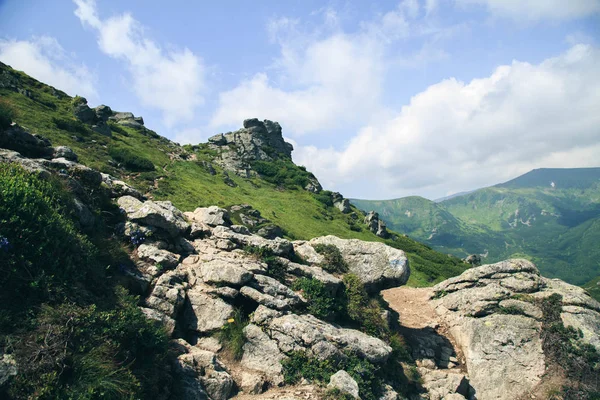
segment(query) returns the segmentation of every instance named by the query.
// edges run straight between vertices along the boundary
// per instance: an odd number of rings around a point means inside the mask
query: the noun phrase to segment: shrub
[[[243,355],[243,347],[245,343],[245,338],[243,332],[244,327],[248,324],[248,320],[238,308],[234,313],[232,318],[228,320],[227,324],[224,325],[218,335],[218,339],[224,346],[225,350],[229,352],[232,357],[236,360],[240,360]]]
[[[296,189],[299,187],[304,188],[308,183],[310,173],[298,167],[290,160],[277,159],[272,161],[257,161],[252,164],[252,168],[266,181],[289,189]]]
[[[333,207],[332,192],[327,190],[323,190],[318,193],[314,193],[313,195],[316,199],[327,207]]]
[[[344,301],[340,298],[333,297],[330,291],[326,288],[324,283],[316,279],[303,277],[296,280],[292,286],[293,290],[301,290],[304,297],[309,301],[308,308],[309,312],[319,318],[329,320],[334,320],[342,315],[344,309],[343,305]]]
[[[9,127],[16,116],[15,110],[7,100],[0,99],[0,131],[5,129]]]
[[[324,258],[324,260],[320,266],[324,269],[329,272],[336,273],[344,273],[348,271],[348,266],[343,258],[341,253],[338,248],[334,245],[328,244],[314,244],[313,247],[317,253],[321,254]]]
[[[52,117],[52,121],[58,129],[64,130],[69,132],[78,133],[85,135],[89,134],[89,129],[86,125],[81,122],[77,120],[72,119]]]
[[[145,317],[137,306],[137,298],[126,294],[124,288],[118,288],[115,293],[115,301],[106,310],[94,305],[83,307],[68,303],[57,306],[43,305],[34,331],[15,344],[14,353],[20,372],[8,392],[15,398],[63,398],[94,399],[98,398],[123,399],[152,397],[159,389],[164,372],[160,365],[165,362],[168,346],[168,338],[161,326]]]
[[[87,238],[77,232],[74,222],[70,217],[71,199],[58,180],[44,180],[16,165],[10,164],[0,164],[0,235],[5,243],[4,251],[0,251],[0,285],[3,289],[0,294],[0,302],[6,307],[13,306],[23,308],[25,303],[33,303],[60,298],[64,294],[73,290],[72,286],[73,282],[88,275],[95,265],[94,260],[95,250]]]
[[[359,329],[371,335],[383,338],[387,338],[390,332],[386,322],[382,317],[383,310],[376,299],[370,299],[361,280],[355,274],[348,274],[343,277],[343,282],[345,286],[345,296],[347,300],[346,312],[348,316],[353,322],[359,326]]]
[[[565,327],[560,316],[562,311],[562,296],[556,293],[540,301],[543,314],[541,336],[543,343],[542,347],[546,356],[555,363],[561,367],[568,380],[568,384],[563,389],[563,399],[594,398],[600,391],[600,382],[598,378],[600,374],[600,355],[595,347],[582,341],[583,333],[571,327]]]
[[[378,398],[377,394],[380,392],[381,382],[379,375],[380,369],[366,360],[359,358],[353,354],[347,353],[344,358],[336,362],[332,359],[320,360],[314,357],[307,356],[305,352],[296,351],[288,355],[288,359],[282,361],[284,380],[286,384],[296,384],[303,378],[312,381],[323,383],[327,383],[332,375],[339,370],[346,370],[358,384],[361,398],[367,400],[374,400]]]
[[[135,154],[128,149],[122,148],[111,147],[109,150],[109,155],[115,160],[120,162],[128,169],[134,171],[154,171],[155,167],[153,163],[149,160],[141,156]]]

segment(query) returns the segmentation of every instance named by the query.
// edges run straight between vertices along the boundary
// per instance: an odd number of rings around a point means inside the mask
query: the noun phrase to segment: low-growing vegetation
[[[124,258],[119,244],[110,238],[109,229],[99,220],[91,237],[80,232],[72,214],[72,197],[64,182],[56,178],[43,179],[13,164],[0,164],[0,309],[0,350],[14,358],[19,368],[19,373],[8,387],[0,388],[0,398],[71,399],[119,399],[148,398],[164,388],[165,370],[159,366],[166,361],[168,338],[162,327],[147,319],[138,308],[138,299],[114,284],[110,277],[113,268],[128,259]],[[95,208],[103,206],[102,196],[99,192],[90,204],[97,215],[112,214],[114,210]]]
[[[121,163],[128,169],[134,171],[151,171],[155,170],[154,164],[148,159],[140,156],[127,149],[123,148],[111,147],[109,151],[110,156],[115,160]]]
[[[57,128],[63,130],[74,133],[79,133],[83,135],[87,135],[90,133],[90,129],[84,124],[77,120],[68,118],[53,117],[52,121]]]
[[[244,351],[243,348],[245,341],[243,330],[248,323],[248,320],[240,309],[236,309],[233,315],[221,329],[218,335],[219,341],[223,344],[224,348],[234,360],[241,360]]]
[[[0,99],[0,131],[5,129],[9,127],[15,118],[15,111],[13,106],[11,106],[9,102],[3,99]]]
[[[348,266],[343,258],[341,253],[338,248],[334,245],[330,244],[314,244],[313,247],[317,253],[323,256],[324,260],[321,264],[322,268],[331,273],[343,273],[348,272]]]
[[[273,161],[257,161],[252,164],[252,168],[266,181],[285,188],[293,190],[294,189],[303,188],[308,184],[311,174],[304,169],[297,167],[291,160],[285,159],[277,159]]]
[[[560,316],[562,309],[562,295],[554,294],[540,301],[543,314],[541,338],[543,342],[543,349],[546,356],[554,363],[559,366],[566,379],[566,383],[562,389],[562,398],[567,400],[584,399],[600,399],[600,355],[593,345],[581,341],[583,336],[582,332],[571,327],[565,327]]]

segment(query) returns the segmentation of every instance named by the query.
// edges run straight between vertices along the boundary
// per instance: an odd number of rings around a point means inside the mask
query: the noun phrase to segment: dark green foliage
[[[248,320],[240,310],[236,309],[232,317],[221,329],[218,335],[219,341],[223,344],[226,351],[236,360],[240,360],[243,355],[243,347],[245,343],[245,338],[242,330],[248,325]]]
[[[314,193],[313,195],[316,199],[327,207],[333,207],[332,192],[327,190],[323,190],[318,193]]]
[[[123,148],[111,147],[109,150],[109,155],[114,159],[122,163],[128,169],[134,171],[154,171],[155,169],[154,164],[150,160],[138,155],[131,151],[127,149]]]
[[[252,164],[252,169],[258,173],[263,179],[269,182],[288,189],[297,189],[298,187],[303,188],[308,184],[310,173],[297,167],[291,160],[278,159],[273,161],[257,161]]]
[[[14,356],[19,366],[19,374],[8,388],[0,389],[0,397],[14,398],[69,399],[116,399],[149,398],[164,387],[162,365],[165,361],[168,340],[162,328],[146,318],[137,307],[138,299],[128,295],[122,287],[115,290],[105,274],[122,262],[129,262],[128,257],[107,233],[101,222],[89,238],[78,231],[71,217],[71,196],[63,182],[53,178],[45,180],[14,165],[0,163],[0,308],[0,350]],[[107,221],[119,219],[111,216],[115,210],[106,205],[104,195],[96,187],[95,197],[87,204],[93,209],[100,208]],[[82,182],[83,193],[91,190]]]
[[[0,131],[9,127],[14,119],[15,117],[15,111],[13,107],[6,100],[0,99]]]
[[[303,277],[295,281],[292,287],[295,290],[303,292],[303,296],[309,301],[308,310],[309,312],[319,318],[327,320],[332,320],[339,319],[345,311],[345,307],[344,300],[340,297],[336,297],[332,296],[330,291],[326,288],[325,284],[316,279]]]
[[[386,322],[381,316],[383,310],[377,300],[369,298],[362,282],[355,274],[348,274],[344,276],[343,281],[345,288],[345,297],[347,302],[346,309],[347,315],[349,319],[359,326],[359,329],[370,335],[382,338],[386,338],[390,332]]]
[[[359,385],[359,392],[362,399],[369,400],[374,400],[378,398],[377,394],[380,392],[381,380],[379,367],[365,360],[348,353],[344,359],[337,361],[331,359],[323,360],[308,356],[303,352],[298,351],[290,353],[288,359],[282,361],[285,384],[296,384],[303,378],[312,381],[324,383],[328,383],[331,375],[340,370],[346,370]]]
[[[266,274],[280,281],[281,282],[285,282],[285,277],[287,266],[285,262],[280,260],[280,258],[274,255],[272,251],[268,248],[250,245],[244,247],[244,251],[248,254],[253,255],[267,264],[267,269]]]
[[[317,253],[321,254],[324,258],[324,260],[321,264],[321,267],[327,271],[333,273],[344,273],[348,271],[348,266],[342,256],[340,251],[335,245],[327,244],[317,244],[312,246]]]
[[[52,117],[52,121],[57,128],[66,131],[74,133],[79,133],[83,135],[88,135],[90,132],[89,128],[86,125],[79,121],[74,119]]]
[[[592,398],[600,393],[600,382],[598,378],[600,374],[600,356],[595,347],[582,341],[582,332],[570,327],[565,327],[560,316],[562,309],[562,295],[554,294],[540,301],[543,314],[541,339],[542,337],[545,356],[560,366],[566,375],[568,384],[563,389],[563,399],[571,399]]]
[[[16,398],[27,398],[35,393],[37,398],[53,399],[58,398],[96,399],[100,398],[117,399],[128,399],[134,396],[151,397],[159,390],[160,370],[155,365],[164,361],[168,344],[168,337],[159,325],[147,319],[137,307],[137,298],[127,295],[124,289],[117,288],[115,303],[105,310],[95,305],[82,307],[68,302],[58,306],[43,306],[37,320],[37,326],[32,332],[13,345],[12,349],[19,367],[19,374],[10,388],[10,394]],[[30,356],[38,353],[37,357]]]
[[[346,393],[341,392],[338,388],[334,388],[332,389],[327,390],[323,398],[325,400],[354,400],[354,397]]]
[[[129,136],[128,132],[121,126],[120,125],[116,123],[111,121],[112,122],[108,122],[109,128],[110,126],[111,131],[118,133],[124,136]]]
[[[0,238],[6,238],[8,245],[0,254],[0,285],[3,289],[0,293],[0,303],[4,307],[18,306],[22,307],[24,303],[33,304],[43,301],[60,299],[67,291],[71,291],[74,282],[89,275],[94,267],[95,250],[90,242],[76,230],[74,222],[69,217],[71,200],[59,181],[51,180],[45,181],[15,165],[7,164],[0,164]]]

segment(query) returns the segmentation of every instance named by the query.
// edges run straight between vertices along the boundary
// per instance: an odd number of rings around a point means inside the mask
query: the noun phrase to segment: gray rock
[[[364,222],[367,226],[370,231],[374,233],[379,237],[386,238],[390,237],[390,235],[387,231],[386,225],[383,221],[379,219],[379,214],[371,210],[365,217]]]
[[[167,232],[170,236],[175,237],[182,235],[189,229],[189,225],[185,220],[181,211],[174,207],[171,202],[165,201],[146,201],[143,203],[137,199],[131,196],[122,196],[117,201],[120,208],[125,211],[129,220],[134,221],[149,226],[159,228]]]
[[[286,264],[288,272],[297,276],[310,278],[318,280],[324,284],[331,296],[335,296],[342,285],[342,280],[336,277],[319,267],[294,263],[281,258],[280,261]]]
[[[92,228],[95,224],[96,219],[94,215],[91,211],[88,206],[84,204],[81,200],[77,198],[73,198],[72,206],[72,210],[80,225],[83,230],[88,230]]]
[[[313,244],[329,244],[334,245],[339,249],[351,272],[357,275],[365,285],[366,291],[375,292],[387,288],[405,284],[409,277],[410,271],[407,258],[404,252],[378,242],[367,242],[356,239],[341,239],[334,236],[317,237],[308,242],[300,241],[294,242],[294,250],[299,256],[312,263],[321,263],[324,258],[313,249]]]
[[[8,128],[0,131],[0,148],[2,148],[16,151],[26,157],[51,157],[54,151],[48,140],[40,136],[34,135],[28,132],[20,126],[16,124]]]
[[[100,105],[96,107],[95,106],[94,110],[97,120],[100,121],[104,122],[108,121],[109,117],[112,116],[113,111],[112,110],[109,106],[104,105]]]
[[[258,235],[267,239],[274,239],[278,237],[282,237],[283,236],[283,232],[281,228],[279,226],[271,224],[260,228],[257,232]]]
[[[43,178],[47,178],[51,176],[50,172],[38,161],[27,158],[21,156],[18,152],[4,149],[0,149],[0,162],[9,163],[14,163],[18,164],[26,170],[39,176]]]
[[[107,174],[101,173],[102,182],[110,191],[111,197],[114,198],[124,196],[130,196],[134,197],[139,200],[143,201],[145,198],[140,192],[124,182]]]
[[[233,307],[219,298],[211,296],[201,291],[194,287],[187,292],[190,305],[184,311],[184,317],[188,328],[201,333],[207,333],[219,329],[226,324],[227,320],[233,315]]]
[[[93,123],[95,121],[96,115],[95,111],[90,108],[87,104],[87,100],[84,98],[79,98],[82,100],[78,104],[74,104],[73,109],[73,115],[79,120],[84,123],[89,124]]]
[[[166,250],[162,250],[151,244],[141,244],[137,249],[137,254],[139,258],[145,261],[150,262],[156,265],[160,264],[163,268],[167,269],[171,269],[177,266],[180,260],[180,256],[176,254],[170,252]]]
[[[212,232],[213,238],[218,239],[224,239],[229,240],[241,247],[248,246],[253,246],[261,248],[267,248],[272,251],[276,255],[285,257],[289,257],[293,252],[293,246],[288,240],[280,238],[276,238],[273,240],[266,239],[256,235],[246,235],[237,233],[226,227],[222,226],[216,226]]]
[[[359,388],[357,383],[345,370],[340,370],[331,376],[327,389],[336,389],[343,394],[349,395],[356,399],[359,399]]]
[[[335,192],[333,193],[332,194],[332,200],[334,207],[338,208],[341,212],[346,214],[352,212],[352,211],[349,200],[344,198],[340,193],[336,192]]]
[[[427,389],[430,400],[442,400],[454,398],[459,399],[465,399],[465,397],[469,395],[469,384],[465,375],[458,373],[451,373],[437,370],[433,370],[422,368],[417,369],[421,375],[423,381],[422,386]]]
[[[78,157],[75,153],[70,147],[64,146],[59,146],[54,148],[53,158],[64,158],[70,161],[77,161]]]
[[[216,226],[223,225],[227,226],[231,225],[231,221],[227,210],[220,208],[216,206],[211,206],[206,208],[196,208],[194,212],[186,212],[185,215],[189,220],[198,223],[203,223],[212,226]]]
[[[333,344],[337,347],[348,351],[375,363],[382,363],[386,361],[392,350],[385,342],[352,329],[340,328],[320,320],[309,314],[305,315],[288,314],[271,320],[268,326],[269,332],[278,341],[282,351],[291,351],[300,348],[310,347],[319,342],[326,341]],[[286,345],[295,344],[291,349],[281,348]]]
[[[200,262],[192,266],[195,270],[198,277],[208,284],[219,285],[241,286],[253,279],[253,274],[242,266],[226,262],[222,260],[217,259],[206,262]]]
[[[268,337],[257,325],[249,324],[244,329],[244,334],[246,341],[243,348],[244,352],[240,363],[242,367],[263,373],[268,382],[275,386],[280,386],[283,382],[283,371],[281,363],[287,357],[280,352],[276,342]]]
[[[270,322],[274,318],[281,317],[282,313],[269,308],[263,305],[259,305],[252,315],[251,322],[258,325],[264,325]]]
[[[241,377],[241,381],[239,385],[241,390],[245,393],[250,394],[259,394],[263,392],[266,381],[264,375],[257,373],[246,372],[242,372]]]
[[[201,393],[205,392],[210,400],[225,400],[229,398],[234,386],[234,381],[223,365],[217,358],[215,353],[190,346],[185,341],[178,339],[175,344],[181,349],[185,349],[186,352],[178,357],[175,364],[175,372],[180,380],[180,385],[191,390],[184,390],[185,395],[192,392],[194,388],[199,388]],[[189,397],[183,397],[185,400]],[[194,399],[199,397],[190,397]]]
[[[149,308],[141,307],[139,308],[146,317],[146,318],[154,320],[159,322],[163,325],[169,336],[173,334],[176,324],[175,320],[171,318],[165,314],[157,310]]]

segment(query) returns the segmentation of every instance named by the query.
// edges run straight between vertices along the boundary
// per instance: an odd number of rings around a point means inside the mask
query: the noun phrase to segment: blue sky
[[[230,1],[212,2],[121,0],[0,0],[0,60],[66,92],[85,96],[92,106],[102,104],[143,116],[148,127],[179,143],[197,143],[216,133],[237,129],[245,118],[255,117],[280,121],[286,138],[295,145],[294,160],[312,170],[328,189],[341,191],[346,197],[387,198],[416,195],[434,198],[504,181],[533,168],[600,166],[600,147],[600,0],[412,0],[372,2],[364,1]]]

